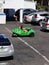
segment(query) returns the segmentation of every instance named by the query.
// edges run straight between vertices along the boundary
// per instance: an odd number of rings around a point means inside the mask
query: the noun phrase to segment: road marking
[[[9,63],[7,62],[3,62],[5,63],[0,63],[0,65],[7,65]]]
[[[33,50],[37,53],[45,60],[49,63],[49,59],[45,56],[42,54],[36,49],[32,46],[30,45],[25,41],[23,39],[19,37],[17,37],[18,39],[22,41],[22,42]],[[5,29],[9,32],[11,33],[13,32],[9,31],[11,30],[6,27]]]
[[[6,26],[5,28],[8,32],[12,33]]]

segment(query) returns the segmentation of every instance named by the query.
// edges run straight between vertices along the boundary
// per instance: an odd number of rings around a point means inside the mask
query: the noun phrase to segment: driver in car
[[[27,32],[27,31],[23,26],[22,24],[20,28],[25,32]]]

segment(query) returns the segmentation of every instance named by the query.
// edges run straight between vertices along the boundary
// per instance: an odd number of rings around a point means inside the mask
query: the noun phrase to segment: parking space
[[[13,59],[9,59],[4,61],[5,60],[1,61],[0,62],[1,63],[3,64],[1,65],[49,65],[49,32],[44,32],[40,30],[40,26],[36,25],[26,24],[23,23],[24,26],[27,26],[34,29],[36,31],[35,36],[36,37],[12,37],[12,29],[15,27],[20,27],[18,26],[23,25],[18,22],[13,22],[15,21],[11,22],[6,22],[8,23],[4,25],[0,25],[0,33],[5,34],[6,34],[12,43],[13,43],[15,52],[14,54],[14,58]]]

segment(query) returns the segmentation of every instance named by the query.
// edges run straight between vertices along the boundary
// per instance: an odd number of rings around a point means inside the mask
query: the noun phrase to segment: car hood
[[[7,46],[0,46],[0,52],[8,52],[10,50],[11,46],[11,45]]]
[[[14,33],[18,33],[16,34],[20,33],[19,34],[22,32],[24,32],[19,28],[15,28],[11,31]]]

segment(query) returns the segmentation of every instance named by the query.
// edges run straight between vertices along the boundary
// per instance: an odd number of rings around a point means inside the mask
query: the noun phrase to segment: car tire
[[[11,56],[8,58],[12,59],[15,57]]]
[[[17,37],[17,35],[16,34],[12,34],[12,37]]]
[[[36,35],[33,33],[31,33],[30,36],[33,37]]]

